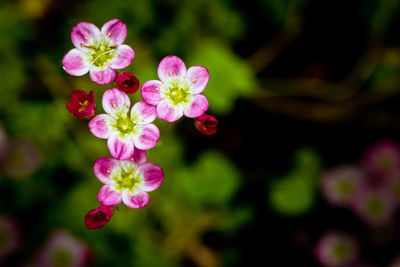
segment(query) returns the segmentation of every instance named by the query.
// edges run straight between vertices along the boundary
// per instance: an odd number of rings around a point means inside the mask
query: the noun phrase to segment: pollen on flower
[[[112,190],[122,193],[123,191],[127,191],[131,195],[135,194],[140,183],[142,182],[144,178],[137,171],[137,167],[133,164],[127,163],[120,166],[116,172],[115,170],[113,177],[110,177],[112,181],[112,182],[111,186]]]

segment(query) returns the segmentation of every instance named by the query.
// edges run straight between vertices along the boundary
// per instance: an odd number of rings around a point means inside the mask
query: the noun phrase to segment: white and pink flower
[[[99,114],[89,121],[89,130],[97,137],[103,139],[108,139],[107,145],[111,154],[114,158],[123,160],[128,159],[134,153],[135,147],[141,150],[147,150],[153,148],[158,142],[160,135],[159,129],[152,123],[156,118],[156,112],[155,107],[142,101],[135,103],[132,107],[129,114],[130,101],[129,96],[125,93],[115,88],[105,90],[102,99],[103,108],[107,114]]]
[[[170,55],[161,60],[157,70],[160,80],[151,80],[144,83],[141,88],[141,96],[145,102],[156,107],[157,117],[168,122],[173,122],[178,120],[184,115],[190,118],[195,118],[199,117],[205,113],[209,106],[207,98],[200,93],[206,88],[209,81],[209,71],[203,66],[193,66],[187,69],[184,62],[178,57]]]
[[[111,206],[115,206],[121,203],[121,201],[128,207],[135,209],[141,208],[147,205],[149,201],[149,194],[147,193],[159,188],[164,178],[163,171],[157,164],[147,162],[146,151],[136,150],[129,160],[117,160],[113,158],[106,157],[97,159],[93,168],[96,176],[104,185],[100,190],[98,196],[98,201],[104,205]]]
[[[123,69],[130,65],[135,55],[134,50],[129,46],[123,44],[127,35],[127,27],[120,19],[112,19],[104,24],[100,31],[93,23],[81,22],[74,26],[71,32],[71,40],[75,47],[68,52],[64,57],[62,61],[63,67],[68,74],[76,76],[81,76],[89,72],[91,80],[99,84],[104,84],[111,83],[116,78],[116,69]]]

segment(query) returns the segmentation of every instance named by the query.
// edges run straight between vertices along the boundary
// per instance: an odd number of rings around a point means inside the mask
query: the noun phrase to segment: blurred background
[[[0,266],[40,266],[38,258],[47,257],[48,266],[391,266],[399,266],[400,244],[400,218],[397,209],[400,192],[400,150],[397,144],[400,139],[400,0],[333,1],[303,0],[200,0],[196,1],[158,0],[108,0],[84,1],[62,0],[0,0]],[[165,55],[178,55],[188,66],[205,65],[212,76],[204,93],[210,101],[209,113],[219,119],[218,132],[212,136],[203,136],[194,127],[193,120],[185,118],[172,125],[159,120],[154,123],[160,128],[161,138],[157,146],[148,152],[148,159],[164,168],[165,179],[161,187],[150,194],[150,204],[143,209],[133,210],[120,205],[110,222],[99,230],[88,230],[84,223],[84,214],[98,206],[97,193],[102,185],[93,174],[92,167],[96,158],[110,156],[105,142],[89,133],[86,121],[72,116],[65,107],[73,90],[94,91],[98,110],[102,114],[101,95],[110,85],[97,85],[86,75],[79,77],[70,76],[63,71],[61,61],[66,52],[73,48],[70,37],[71,28],[80,21],[92,22],[99,27],[112,18],[119,18],[128,25],[128,36],[125,42],[135,50],[137,56],[126,70],[135,74],[141,82],[157,78],[156,68]],[[137,93],[130,98],[136,102],[141,96]],[[342,165],[358,171],[343,171]]]

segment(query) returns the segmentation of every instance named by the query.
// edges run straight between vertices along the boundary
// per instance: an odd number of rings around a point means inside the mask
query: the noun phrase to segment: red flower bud
[[[140,83],[136,76],[133,74],[129,72],[125,72],[125,71],[118,74],[116,80],[116,84],[117,88],[124,92],[128,94],[132,94],[136,92],[139,89]]]
[[[206,114],[203,114],[203,115],[199,117],[194,119],[194,122],[196,127],[198,131],[207,136],[215,134],[217,131],[217,127],[219,124],[218,120],[214,117],[210,115]]]
[[[99,207],[88,212],[85,216],[85,224],[87,228],[93,230],[93,229],[97,229],[102,227],[108,222],[109,222],[114,212],[112,207],[110,206],[100,205]]]
[[[71,97],[71,101],[67,103],[66,107],[72,114],[79,118],[83,118],[90,119],[95,116],[97,111],[96,108],[94,96],[93,91],[90,91],[89,94],[81,90],[74,90]]]

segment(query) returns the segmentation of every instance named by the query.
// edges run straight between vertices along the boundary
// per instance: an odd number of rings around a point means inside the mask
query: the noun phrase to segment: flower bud
[[[214,117],[210,115],[206,114],[203,114],[203,115],[199,117],[194,119],[195,126],[199,132],[207,136],[215,134],[217,131],[217,127],[219,124],[218,120]]]
[[[66,107],[73,115],[79,118],[83,118],[90,119],[96,115],[96,108],[94,96],[93,91],[90,91],[89,94],[81,90],[74,90],[71,97],[71,101],[67,103]]]
[[[118,74],[116,80],[116,85],[118,89],[128,94],[132,94],[136,92],[139,89],[140,83],[136,76],[133,74],[129,72],[125,72],[125,71]]]
[[[109,222],[114,212],[112,207],[110,206],[100,205],[99,207],[88,212],[85,216],[85,224],[87,228],[93,230],[93,229],[97,229],[102,227],[108,222]]]

